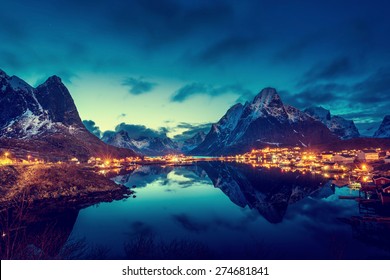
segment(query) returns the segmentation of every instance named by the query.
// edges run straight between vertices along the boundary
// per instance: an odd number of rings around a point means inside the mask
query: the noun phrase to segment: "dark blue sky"
[[[10,75],[16,75],[35,85],[50,75],[59,74],[70,90],[83,119],[93,120],[103,130],[112,129],[120,123],[143,125],[160,133],[169,131],[171,135],[218,120],[232,104],[250,99],[264,87],[271,86],[278,90],[284,102],[302,109],[312,105],[321,105],[338,114],[355,120],[359,127],[365,127],[364,123],[379,123],[385,114],[389,114],[390,100],[390,4],[385,0],[357,1],[251,1],[219,0],[177,1],[173,0],[93,1],[58,0],[50,1],[16,1],[2,0],[0,14],[0,67]]]

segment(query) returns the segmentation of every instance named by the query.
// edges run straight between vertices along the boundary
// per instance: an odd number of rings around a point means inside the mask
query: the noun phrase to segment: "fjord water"
[[[360,227],[346,222],[353,216],[361,216],[357,202],[350,200],[338,200],[339,193],[355,195],[348,189],[333,189],[329,182],[321,176],[296,172],[283,172],[279,169],[261,169],[237,163],[207,162],[189,166],[174,167],[170,166],[143,166],[128,174],[112,178],[118,183],[131,187],[135,185],[136,197],[109,203],[102,203],[80,210],[72,231],[68,240],[84,240],[92,248],[104,253],[103,257],[111,259],[379,259],[390,259],[390,247],[387,240],[383,235],[388,234],[388,229],[373,225]]]

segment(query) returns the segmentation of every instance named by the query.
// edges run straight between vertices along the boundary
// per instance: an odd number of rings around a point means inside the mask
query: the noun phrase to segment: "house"
[[[390,184],[390,177],[386,177],[382,176],[381,177],[377,177],[373,178],[373,180],[376,186],[383,186],[387,184]]]
[[[353,163],[355,159],[355,157],[350,155],[342,154],[337,154],[333,156],[331,160],[334,162],[344,163],[348,164],[349,163]]]
[[[375,150],[361,150],[363,151],[359,151],[357,155],[358,159],[364,161],[372,161],[379,160],[379,155],[377,151]]]
[[[325,161],[331,161],[333,156],[333,153],[328,152],[324,152],[320,155],[322,156],[322,160]]]
[[[386,163],[390,163],[390,156],[388,156],[384,158],[384,162]]]

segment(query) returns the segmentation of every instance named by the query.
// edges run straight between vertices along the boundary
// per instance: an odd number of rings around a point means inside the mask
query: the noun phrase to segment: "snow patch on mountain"
[[[252,112],[251,117],[251,121],[263,116],[272,116],[276,118],[280,121],[285,121],[288,117],[282,102],[279,96],[274,88],[264,88],[260,93],[260,94],[255,97],[253,101],[250,105],[250,108]]]
[[[20,90],[31,91],[34,89],[31,86],[21,79],[15,76],[13,76],[9,78],[9,84],[13,90]]]
[[[203,142],[191,152],[191,154],[206,155],[232,154],[263,146],[269,143],[281,145],[306,146],[336,140],[327,127],[319,121],[294,107],[284,104],[274,88],[265,88],[250,102],[245,103],[245,105],[237,104],[229,109],[219,122],[215,123]]]
[[[130,141],[132,145],[133,145],[138,149],[144,149],[150,146],[150,141],[149,143],[148,139],[138,140],[131,139]]]
[[[307,120],[310,117],[305,113],[292,106],[288,105],[284,105],[284,108],[288,116],[288,119],[290,123],[295,123]],[[295,133],[299,133],[295,130],[294,131]]]
[[[356,138],[360,136],[359,132],[357,128],[352,120],[347,120],[340,116],[332,116],[329,110],[322,107],[309,107],[304,112],[312,117],[317,120],[320,121],[328,127],[330,131],[341,139],[346,140],[344,139],[349,139]]]
[[[177,144],[167,137],[147,137],[143,136],[135,139],[131,138],[127,132],[123,130],[112,133],[105,133],[102,138],[103,141],[108,144],[116,147],[130,149],[144,155],[151,156],[163,155],[180,152],[178,148]]]

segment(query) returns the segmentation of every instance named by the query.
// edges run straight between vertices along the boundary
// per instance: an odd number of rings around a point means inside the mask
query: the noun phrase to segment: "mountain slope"
[[[180,142],[177,142],[178,144],[179,149],[184,153],[187,153],[194,149],[201,143],[205,140],[206,134],[205,132],[201,131],[192,136],[192,137]]]
[[[214,124],[203,142],[191,152],[191,154],[206,155],[214,155],[233,154],[248,151],[254,148],[262,147],[270,145],[287,146],[308,146],[329,141],[335,141],[337,138],[329,130],[325,125],[306,114],[295,108],[284,104],[274,88],[265,88],[256,96],[252,102],[247,102],[245,105],[237,104],[231,107],[218,123]]]
[[[373,137],[378,138],[390,138],[390,115],[386,115],[388,116],[385,116],[381,124],[376,132],[375,132]]]
[[[349,139],[356,138],[360,136],[359,132],[352,120],[347,120],[339,116],[331,116],[330,111],[323,108],[324,107],[312,107],[305,109],[304,113],[306,113],[315,119],[320,121],[327,126],[332,133],[340,138],[344,140]]]
[[[126,131],[122,130],[114,133],[107,133],[103,136],[102,140],[108,144],[116,147],[130,149],[138,153],[149,156],[165,155],[179,152],[177,144],[167,137],[139,137],[135,139],[131,138]]]
[[[0,70],[0,144],[2,148],[10,150],[17,156],[24,156],[31,154],[50,160],[68,159],[74,157],[79,157],[82,161],[92,156],[109,156],[122,157],[135,155],[134,151],[114,148],[104,143],[86,129],[82,123],[71,95],[59,77],[55,76],[50,77],[41,85],[35,89],[19,78],[14,76],[10,77],[4,72]]]

